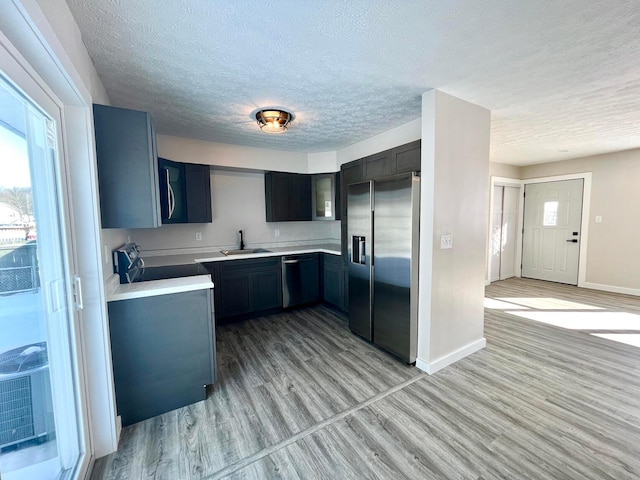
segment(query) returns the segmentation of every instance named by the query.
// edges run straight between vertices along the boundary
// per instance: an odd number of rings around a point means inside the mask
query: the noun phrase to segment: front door
[[[579,247],[582,216],[583,179],[570,180],[529,184],[525,185],[525,197],[522,266],[522,277],[544,280],[576,285],[578,280]]]

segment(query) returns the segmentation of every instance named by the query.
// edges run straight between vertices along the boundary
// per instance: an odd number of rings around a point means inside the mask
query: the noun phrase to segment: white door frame
[[[518,220],[516,244],[516,259],[520,259],[520,262],[516,261],[515,272],[517,277],[521,277],[521,270],[524,212],[524,187],[528,184],[542,183],[567,180],[583,179],[584,183],[579,251],[578,278],[578,287],[588,288],[586,279],[588,232],[590,213],[590,203],[592,183],[592,172],[586,172],[528,179],[523,180],[504,177],[492,176],[490,188],[490,201],[489,205],[493,205],[494,186],[514,186],[521,187],[518,208]],[[491,224],[491,215],[489,221],[487,248],[487,261],[486,284],[490,284],[491,264],[490,246]]]
[[[524,188],[522,180],[506,177],[490,176],[489,220],[488,218],[489,226],[487,234],[487,269],[485,282],[487,286],[491,283],[491,268],[492,264],[491,245],[492,209],[494,198],[494,190],[496,186],[503,186],[516,187],[520,189],[518,204],[518,224],[516,230],[518,235],[516,238],[516,247],[515,260],[516,258],[515,272],[516,276],[520,277],[520,263],[516,260],[521,259],[522,241],[521,234],[522,236],[523,217],[521,213],[523,208],[523,197],[522,192]]]
[[[592,172],[582,172],[584,173],[569,174],[556,176],[544,177],[522,180],[523,187],[521,191],[521,203],[524,207],[524,186],[531,184],[580,179],[584,180],[583,189],[583,198],[580,236],[578,268],[578,287],[584,287],[586,280],[588,229],[590,214],[590,205],[592,178]],[[519,214],[519,228],[518,232],[519,258],[522,259],[522,228],[524,216],[524,208]],[[517,276],[521,276],[521,268],[518,264],[516,271]]]

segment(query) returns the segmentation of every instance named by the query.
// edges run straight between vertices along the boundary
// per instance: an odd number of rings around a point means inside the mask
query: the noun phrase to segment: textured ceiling
[[[491,159],[501,163],[528,164],[640,147],[640,9],[637,1],[565,0],[335,0],[331,1],[277,0],[247,1],[189,0],[68,0],[94,64],[114,104],[151,111],[160,133],[237,144],[308,152],[336,150],[412,120],[421,115],[421,93],[434,87],[492,110]],[[283,106],[297,115],[289,131],[282,136],[261,133],[249,113],[263,106]]]

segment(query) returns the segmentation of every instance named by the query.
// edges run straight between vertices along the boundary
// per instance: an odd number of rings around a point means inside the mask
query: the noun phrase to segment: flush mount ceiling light
[[[284,133],[287,129],[290,123],[294,118],[293,113],[278,109],[263,109],[265,110],[260,110],[255,113],[255,117],[258,125],[263,132],[273,134],[277,134]]]

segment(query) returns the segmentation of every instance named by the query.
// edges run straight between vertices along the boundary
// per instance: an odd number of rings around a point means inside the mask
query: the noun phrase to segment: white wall
[[[87,88],[94,103],[110,104],[109,97],[96,71],[92,61],[84,45],[79,28],[64,0],[37,0],[38,6],[47,19],[64,51],[71,61],[83,85]]]
[[[518,179],[520,178],[520,167],[518,166],[506,164],[502,163],[490,162],[490,175],[493,176],[509,178]]]
[[[483,347],[485,266],[488,208],[490,111],[436,90],[423,94],[422,137],[421,229],[420,266],[420,296],[418,354],[417,366],[431,373]],[[453,234],[453,249],[440,250],[441,234]]]
[[[276,244],[340,242],[340,221],[292,222],[266,223],[265,212],[265,197],[264,176],[262,172],[223,169],[213,168],[211,172],[212,206],[213,223],[209,224],[166,225],[156,229],[132,229],[132,240],[140,244],[144,252],[163,250],[183,249],[208,251],[226,248],[237,248],[239,244],[238,230],[243,229],[245,242],[248,247],[278,246]],[[202,232],[202,241],[195,241],[195,232]],[[275,237],[275,229],[279,230],[280,237]]]
[[[158,135],[157,140],[158,156],[165,158],[182,162],[213,165],[218,166],[262,170],[284,171],[298,173],[308,173],[308,159],[307,154],[302,152],[284,151],[218,143],[165,135]]]
[[[308,173],[322,173],[335,172],[340,170],[340,167],[337,162],[337,151],[330,151],[328,152],[308,153]]]
[[[521,178],[526,179],[585,172],[592,172],[592,181],[585,281],[588,287],[636,295],[640,295],[640,224],[637,211],[640,201],[640,149],[626,151],[543,164],[521,167]],[[602,223],[595,223],[595,216],[602,216]]]

